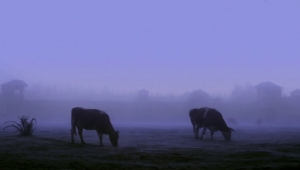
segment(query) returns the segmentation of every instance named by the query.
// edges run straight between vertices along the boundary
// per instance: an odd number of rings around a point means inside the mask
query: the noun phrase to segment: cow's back
[[[223,118],[222,114],[218,111],[215,109],[210,109],[207,114],[206,117],[205,122],[205,126],[213,126],[217,128],[219,130],[227,130],[228,128],[227,124],[226,123]]]
[[[72,109],[71,115],[72,124],[75,124],[76,126],[80,126],[84,128],[85,129],[89,130],[98,129],[102,129],[100,130],[111,128],[112,125],[111,125],[109,117],[104,111],[102,111],[95,109],[86,109],[77,107]]]

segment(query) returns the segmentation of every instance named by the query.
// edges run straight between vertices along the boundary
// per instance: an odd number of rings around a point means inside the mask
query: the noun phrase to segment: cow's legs
[[[75,122],[73,118],[71,118],[71,143],[74,143],[74,135],[76,135],[76,127]]]
[[[71,143],[74,143],[74,139],[75,131],[75,127],[74,130],[72,126],[71,131]]]
[[[197,126],[193,124],[193,130],[195,139],[198,138],[198,132],[196,128]]]
[[[79,128],[78,126],[78,133],[80,137],[81,143],[84,144],[85,144],[84,139],[83,141],[82,131],[83,133],[83,128]]]
[[[198,135],[200,127],[199,125],[196,125],[195,134],[195,138],[199,139],[197,138],[199,138],[199,133]]]
[[[97,132],[100,142],[100,146],[103,146],[102,140],[103,136],[103,135],[104,134],[100,133]]]
[[[203,129],[202,134],[200,138],[201,140],[203,137],[203,136],[206,132],[207,127],[204,126]]]

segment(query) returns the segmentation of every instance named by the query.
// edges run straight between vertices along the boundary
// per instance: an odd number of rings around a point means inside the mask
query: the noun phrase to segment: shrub
[[[5,122],[5,124],[11,122],[9,123],[13,123],[12,124],[5,127],[2,129],[4,130],[9,127],[13,127],[16,128],[16,133],[17,131],[19,132],[21,136],[31,136],[34,132],[36,128],[37,122],[35,118],[31,119],[30,123],[28,120],[29,118],[25,116],[21,116],[23,117],[19,117],[20,123],[18,123],[14,121],[9,121]]]

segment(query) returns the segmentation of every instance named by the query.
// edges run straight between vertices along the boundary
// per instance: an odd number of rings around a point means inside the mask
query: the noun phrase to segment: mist
[[[53,1],[37,0],[23,1],[2,0],[0,5],[0,155],[1,169],[199,169],[300,169],[300,122],[300,33],[300,1],[270,0],[227,1],[221,0],[207,1],[160,0],[121,0],[105,1],[93,0],[85,1],[73,0]],[[191,109],[203,107],[213,108],[220,112],[224,120],[214,110],[202,109],[197,119],[204,118],[203,122],[199,121],[196,127],[192,125],[189,113]],[[19,125],[25,116],[33,121],[24,125],[26,130]],[[94,110],[73,109],[79,107],[104,111],[109,117]]]
[[[257,126],[257,120],[261,119],[264,126],[297,126],[300,119],[299,94],[293,92],[300,88],[299,67],[300,60],[299,9],[300,5],[298,1],[289,2],[281,1],[218,2],[146,1],[82,2],[78,1],[50,2],[31,1],[27,2],[16,2],[6,1],[0,3],[0,18],[2,22],[0,29],[0,85],[15,80],[23,80],[27,86],[22,89],[22,96],[17,88],[7,97],[2,87],[0,101],[0,113],[2,122],[15,119],[23,115],[36,118],[41,125],[59,124],[69,126],[72,107],[96,108],[108,112],[114,125],[120,125],[179,126],[190,126],[188,113],[191,108],[214,107],[222,113],[225,121],[233,117],[238,124],[229,126]],[[266,87],[261,94],[255,85],[269,81],[280,88],[273,93],[273,87]]]
[[[220,111],[228,125],[235,128],[244,126],[249,127],[288,127],[299,126],[300,117],[299,113],[300,109],[299,104],[300,99],[298,93],[293,93],[288,96],[281,94],[281,87],[278,85],[279,91],[272,89],[278,86],[268,81],[255,86],[248,84],[234,86],[231,91],[231,95],[225,96],[211,95],[200,89],[189,91],[179,95],[169,94],[164,95],[160,94],[153,94],[147,90],[143,89],[130,93],[117,93],[106,90],[96,93],[86,90],[48,88],[47,86],[40,86],[26,87],[20,96],[20,91],[16,90],[10,97],[2,90],[0,107],[2,122],[9,120],[17,120],[18,117],[25,116],[38,119],[39,126],[70,126],[71,113],[71,109],[75,107],[92,108],[104,111],[110,116],[111,120],[115,126],[120,127],[128,126],[149,127],[154,128],[187,127],[191,126],[189,115],[189,110],[195,108],[208,107],[215,108]],[[267,93],[261,98],[259,96],[259,89],[256,88],[260,85],[271,86],[262,90]],[[279,93],[278,99],[274,99],[274,93]],[[236,124],[227,120],[234,119]],[[263,123],[258,125],[259,118]]]

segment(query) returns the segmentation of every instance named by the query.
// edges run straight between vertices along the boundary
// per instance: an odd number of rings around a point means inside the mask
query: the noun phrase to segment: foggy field
[[[226,121],[229,116],[237,119],[238,125],[227,124],[236,131],[232,134],[232,142],[226,142],[220,132],[214,134],[215,141],[210,140],[210,132],[208,130],[203,140],[195,139],[192,130],[192,126],[188,114],[189,108],[182,103],[162,102],[149,102],[145,103],[129,102],[84,102],[52,101],[32,101],[28,100],[10,105],[0,105],[1,120],[0,125],[0,159],[1,169],[106,169],[200,169],[246,169],[265,168],[263,169],[300,168],[300,127],[295,125],[300,116],[286,117],[284,111],[275,117],[272,124],[263,123],[261,127],[257,126],[255,120],[257,113],[254,109],[249,110],[235,106],[219,107]],[[81,106],[87,108],[100,108],[109,114],[114,128],[120,132],[119,147],[115,148],[111,146],[107,134],[103,139],[104,147],[99,147],[99,141],[96,132],[84,130],[83,135],[86,145],[80,145],[79,135],[75,137],[75,144],[71,144],[70,133],[71,108]],[[9,120],[18,121],[18,116],[24,116],[37,119],[37,129],[32,137],[21,137],[11,128],[2,130],[5,126],[4,122]],[[290,123],[275,123],[287,119]],[[232,107],[236,110],[228,110]]]
[[[185,126],[190,125],[190,119],[188,115],[190,109],[195,108],[186,104],[185,102],[144,102],[122,101],[71,101],[49,100],[25,100],[19,103],[11,103],[7,104],[1,101],[0,102],[0,123],[10,120],[18,120],[18,116],[28,116],[31,118],[36,118],[38,122],[38,125],[52,125],[52,124],[65,126],[70,124],[71,110],[74,107],[93,108],[105,111],[110,117],[113,124],[120,125],[140,125],[144,126],[146,124],[160,124],[172,126],[176,125]],[[276,112],[266,113],[268,114],[263,113],[257,105],[249,105],[245,106],[237,104],[218,104],[206,105],[215,108],[221,112],[225,120],[231,117],[236,119],[238,125],[256,126],[258,117],[263,119],[263,125],[280,127],[293,126],[299,127],[300,117],[300,108],[289,107],[285,108],[281,108]]]
[[[79,135],[75,137],[75,144],[70,143],[70,126],[50,127],[39,126],[33,137],[19,137],[11,128],[0,132],[0,159],[1,169],[97,169],[185,169],[198,168],[205,169],[254,169],[258,168],[269,169],[280,169],[289,168],[300,169],[300,128],[289,128],[247,127],[237,126],[233,127],[236,132],[232,135],[233,141],[229,142],[225,142],[220,132],[215,133],[215,140],[211,142],[209,132],[205,135],[203,140],[193,139],[192,126],[162,127],[125,127],[116,125],[115,129],[120,131],[119,147],[115,148],[111,146],[107,134],[103,137],[104,147],[98,147],[99,141],[95,131],[84,131],[83,136],[87,145],[80,145]]]
[[[146,1],[82,1],[76,0],[54,1],[7,1],[0,1],[0,169],[110,169],[170,169],[174,170],[185,169],[300,169],[300,47],[300,1]],[[112,147],[108,136],[104,134],[103,141],[104,147],[100,147],[96,131],[82,131],[86,144],[81,145],[78,134],[75,138],[75,144],[71,144],[71,121],[76,125],[80,124],[92,127],[100,127],[116,135],[115,129],[120,132],[119,148]],[[192,108],[212,108],[197,116],[191,112],[192,121],[213,128],[225,130],[233,128],[232,141],[225,141],[220,131],[214,134],[215,140],[211,140],[209,129],[202,140],[194,138],[193,130],[189,113]],[[36,130],[32,137],[20,137],[12,126],[4,130],[3,128],[26,118],[37,122]],[[109,115],[110,123],[105,113],[94,117],[81,117],[82,109],[74,109],[72,121],[71,110],[76,107],[101,110]],[[97,111],[88,110],[88,114],[95,115]],[[94,126],[101,121],[101,126]],[[87,119],[86,123],[78,122]]]

